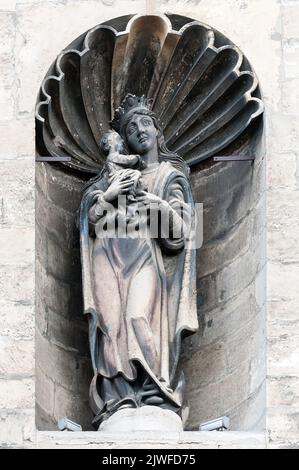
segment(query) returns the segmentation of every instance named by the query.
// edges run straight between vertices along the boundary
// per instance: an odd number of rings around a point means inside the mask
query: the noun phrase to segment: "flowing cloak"
[[[84,313],[89,315],[89,332],[90,350],[94,374],[90,389],[90,403],[95,414],[100,412],[105,404],[99,392],[97,381],[98,377],[112,378],[120,374],[129,382],[136,380],[138,367],[142,367],[157,386],[164,397],[177,409],[181,407],[183,380],[183,373],[178,376],[177,370],[182,338],[197,330],[198,326],[196,303],[196,279],[195,250],[192,243],[195,227],[195,216],[193,200],[189,182],[185,175],[176,169],[168,162],[160,163],[150,191],[168,203],[173,214],[172,222],[182,215],[185,210],[193,212],[187,238],[186,234],[180,238],[165,238],[129,241],[117,239],[108,239],[91,236],[89,214],[90,209],[107,187],[105,179],[100,177],[84,192],[80,208],[80,234]],[[129,295],[131,299],[145,299],[145,306],[151,305],[150,312],[139,313],[137,317],[126,309]],[[111,300],[111,312],[103,312],[102,301],[107,293],[107,286],[110,281],[116,288],[108,293]],[[141,272],[150,276],[148,289],[133,282]],[[108,316],[116,315],[113,306],[117,300],[120,305],[117,314],[118,325],[114,334]],[[109,280],[104,266],[109,266]],[[154,340],[155,352],[150,343]],[[153,292],[153,281],[156,287]],[[109,306],[106,300],[103,305]],[[146,299],[149,294],[151,299]]]

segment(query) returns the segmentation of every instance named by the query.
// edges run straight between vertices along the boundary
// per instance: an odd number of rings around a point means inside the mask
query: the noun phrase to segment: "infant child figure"
[[[107,157],[105,165],[110,180],[117,172],[119,176],[127,171],[124,171],[129,168],[132,169],[129,176],[130,179],[134,180],[134,185],[127,196],[128,202],[135,202],[135,196],[141,191],[145,189],[140,181],[141,177],[141,172],[138,170],[144,168],[144,163],[139,155],[128,155],[124,153],[125,149],[124,143],[121,137],[116,131],[110,130],[103,137],[100,143],[101,150]]]

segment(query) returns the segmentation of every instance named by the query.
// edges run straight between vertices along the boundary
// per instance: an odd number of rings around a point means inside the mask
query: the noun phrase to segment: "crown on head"
[[[140,97],[129,93],[123,100],[121,104],[115,111],[113,120],[111,122],[112,127],[121,134],[123,133],[124,124],[128,121],[129,117],[133,115],[134,113],[142,111],[151,111],[151,100],[145,97],[145,95],[140,96]]]

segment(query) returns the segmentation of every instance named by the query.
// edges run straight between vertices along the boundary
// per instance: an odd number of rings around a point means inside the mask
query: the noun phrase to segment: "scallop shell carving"
[[[221,34],[205,24],[179,15],[151,16],[140,16],[136,15],[117,18],[97,26],[78,38],[58,56],[42,83],[36,108],[36,145],[39,156],[71,157],[71,161],[60,163],[81,173],[97,174],[106,158],[100,152],[99,144],[101,137],[109,128],[113,113],[127,93],[143,94],[152,99],[152,108],[159,118],[168,148],[175,151],[187,161],[190,167],[220,152],[234,142],[264,110],[257,79],[247,60],[239,49]]]

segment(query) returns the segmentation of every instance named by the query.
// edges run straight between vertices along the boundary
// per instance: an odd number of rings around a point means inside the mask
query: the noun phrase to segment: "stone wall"
[[[298,110],[296,106],[298,95],[298,25],[299,2],[295,0],[220,0],[147,2],[139,0],[88,0],[2,0],[0,6],[0,28],[3,39],[0,46],[1,81],[0,90],[1,114],[0,118],[1,230],[1,275],[0,392],[0,442],[2,446],[37,446],[34,418],[34,285],[34,105],[39,85],[49,66],[63,47],[85,30],[109,18],[132,12],[145,12],[146,4],[155,10],[173,12],[196,18],[213,26],[225,34],[241,48],[255,68],[261,82],[266,106],[266,126],[268,234],[267,246],[268,320],[267,421],[268,445],[274,447],[298,447],[299,395],[298,345],[299,327],[298,310],[299,302],[297,284],[299,269],[298,244],[296,238],[298,218]],[[47,389],[54,391],[51,382],[45,382]],[[58,337],[54,348],[60,351]],[[57,333],[60,318],[57,311]],[[52,284],[46,279],[49,290]],[[82,326],[78,318],[78,330]]]

